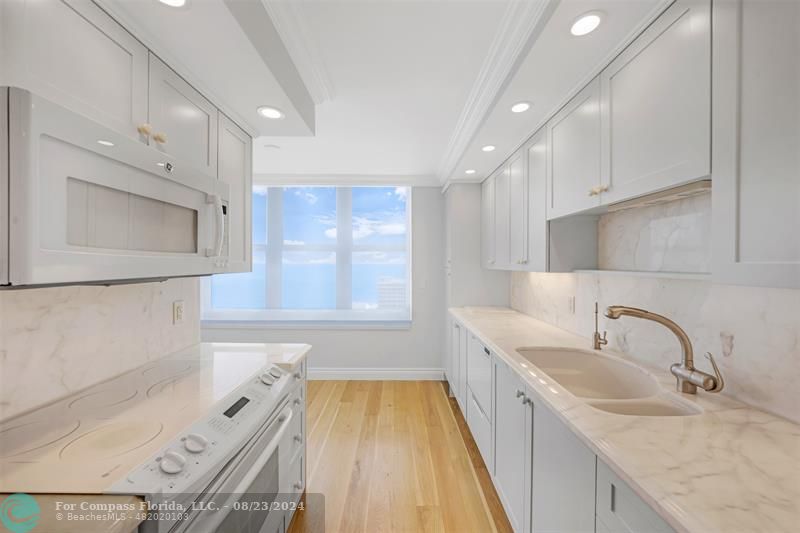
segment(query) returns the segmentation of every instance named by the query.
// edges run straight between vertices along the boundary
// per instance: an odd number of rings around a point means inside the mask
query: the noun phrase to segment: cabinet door
[[[481,209],[482,233],[481,237],[482,249],[483,263],[486,268],[494,268],[496,263],[495,222],[495,177],[491,176],[482,183],[482,202]]]
[[[531,412],[524,401],[527,397],[525,387],[517,374],[502,361],[497,361],[495,367],[495,377],[494,452],[494,483],[514,531],[520,532],[525,530],[527,506],[530,490],[525,480],[531,478],[526,473],[531,464],[530,458],[531,452],[530,430],[531,426]]]
[[[706,177],[710,174],[711,80],[711,25],[709,0],[677,0],[601,73],[603,161],[603,192],[600,199],[603,204],[613,203],[665,189]]]
[[[252,188],[252,141],[250,136],[224,115],[219,114],[218,140],[219,178],[230,186],[230,199],[228,208],[229,238],[229,260],[226,272],[250,272],[252,268],[251,258],[252,246],[252,224],[251,220]]]
[[[457,398],[461,406],[462,412],[466,414],[467,400],[467,364],[468,342],[468,331],[463,325],[459,325],[458,334],[459,334],[458,353],[458,390],[459,394]]]
[[[479,406],[488,419],[490,418],[492,410],[492,357],[490,351],[471,333],[469,333],[468,349],[467,356],[467,385]]]
[[[458,322],[453,321],[450,333],[450,351],[448,365],[449,366],[448,379],[454,397],[460,398],[460,384],[459,380],[460,372],[461,331],[462,327]]]
[[[146,138],[139,135],[137,127],[147,122],[148,90],[148,50],[96,5],[90,1],[67,0],[29,0],[4,3],[4,20],[0,21],[0,31],[8,47],[8,65],[3,65],[2,82],[25,89],[126,135],[146,142]]]
[[[533,397],[533,438],[532,501],[532,531],[536,533],[569,531],[575,533],[594,533],[595,517],[595,478],[596,456],[546,407],[540,404]]]
[[[616,533],[635,533],[639,532],[660,533],[674,533],[673,529],[623,481],[612,472],[606,464],[598,459],[597,464],[596,495],[596,515],[599,526],[598,531],[612,531]]]
[[[527,150],[522,150],[512,158],[508,166],[509,192],[509,256],[511,268],[520,269],[526,265],[528,261],[528,180],[526,164]]]
[[[495,200],[494,204],[495,226],[494,238],[495,242],[495,260],[494,267],[502,269],[507,269],[510,263],[509,248],[509,196],[510,192],[509,181],[509,167],[505,166],[495,177]]]
[[[548,225],[546,209],[547,151],[547,137],[546,130],[542,129],[533,136],[528,151],[528,173],[527,177],[528,189],[528,259],[526,270],[537,272],[548,272],[548,250],[549,246]]]
[[[713,275],[716,282],[800,289],[800,238],[797,233],[800,223],[800,81],[800,38],[797,30],[800,25],[800,2],[740,0],[714,3],[714,22],[713,67],[714,72],[713,149]]]
[[[600,93],[599,78],[596,78],[571,100],[547,125],[549,140],[548,194],[547,217],[551,219],[572,214],[600,205],[599,189],[601,185],[600,152],[601,148]]]
[[[153,145],[162,151],[196,167],[210,175],[217,176],[218,122],[217,109],[196,90],[155,56],[150,54],[149,103],[149,117],[153,130]],[[158,137],[163,138],[164,142],[159,142]]]

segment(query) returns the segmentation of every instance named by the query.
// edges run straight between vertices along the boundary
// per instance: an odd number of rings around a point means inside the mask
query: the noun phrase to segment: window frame
[[[412,290],[413,284],[413,187],[409,185],[316,185],[268,184],[267,188],[266,229],[266,243],[252,243],[254,257],[257,249],[264,251],[266,256],[266,307],[262,309],[232,308],[218,309],[212,308],[211,275],[201,282],[201,323],[203,328],[228,328],[232,327],[251,328],[338,328],[359,327],[385,329],[405,329],[410,327],[413,314]],[[406,308],[396,310],[352,309],[352,286],[353,254],[360,252],[393,252],[406,253]],[[286,251],[309,252],[332,252],[336,254],[336,309],[282,309],[283,255]],[[406,229],[404,245],[383,245],[355,244],[352,238],[352,189],[369,187],[380,188],[404,187],[407,191],[405,202],[405,221]],[[336,204],[337,238],[333,244],[286,244],[283,233],[283,193],[285,188],[326,187],[336,189]],[[266,185],[253,183],[254,189]]]

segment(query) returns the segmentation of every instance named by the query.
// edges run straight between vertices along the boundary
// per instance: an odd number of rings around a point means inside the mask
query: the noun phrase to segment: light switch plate
[[[182,324],[184,320],[184,300],[178,300],[173,302],[173,324],[175,325]]]

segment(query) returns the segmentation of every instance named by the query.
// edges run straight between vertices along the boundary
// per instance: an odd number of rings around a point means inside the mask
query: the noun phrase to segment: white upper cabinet
[[[599,78],[596,78],[571,100],[547,125],[550,145],[549,153],[547,217],[551,219],[580,212],[600,205],[601,172],[600,149],[601,145],[600,86]]]
[[[149,102],[149,118],[152,129],[151,144],[164,152],[190,164],[212,176],[217,176],[217,146],[218,111],[212,104],[182,78],[155,56],[150,54]]]
[[[0,20],[0,32],[7,43],[7,70],[0,74],[0,85],[6,84],[23,88],[128,136],[147,142],[136,130],[147,121],[148,93],[148,51],[143,45],[92,2],[75,0],[19,0],[6,2],[3,20]]]
[[[774,287],[800,288],[800,111],[800,1],[739,1],[714,2],[714,32],[713,55],[714,74],[713,145],[713,275],[716,282]]]
[[[706,0],[677,0],[601,73],[603,185],[602,204],[609,204],[665,189],[706,177],[710,174],[711,82],[711,29],[710,2]]]
[[[495,177],[491,176],[482,183],[481,198],[481,235],[482,261],[485,268],[495,268],[496,260],[495,231]]]
[[[528,180],[526,164],[527,150],[521,150],[512,157],[508,165],[509,195],[508,209],[509,227],[509,261],[511,268],[523,269],[528,262]]]
[[[251,200],[252,196],[252,139],[226,116],[220,113],[219,118],[218,139],[219,179],[230,186],[230,196],[229,211],[227,219],[229,224],[229,259],[226,272],[250,272],[252,268],[251,260],[252,246]]]
[[[532,137],[528,149],[528,168],[527,177],[528,191],[527,222],[528,240],[528,260],[525,269],[536,272],[548,272],[548,252],[549,242],[546,206],[547,156],[547,131],[543,128]]]
[[[509,209],[510,190],[509,167],[505,165],[494,178],[494,242],[495,254],[493,267],[507,269],[510,262],[509,235],[510,228]]]
[[[495,404],[494,427],[495,450],[494,483],[514,532],[526,531],[530,507],[528,503],[530,496],[531,441],[532,415],[527,403],[526,387],[518,375],[503,361],[496,359],[495,370]]]

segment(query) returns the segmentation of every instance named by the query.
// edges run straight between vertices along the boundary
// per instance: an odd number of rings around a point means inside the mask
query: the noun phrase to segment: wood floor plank
[[[329,533],[430,532],[457,533],[510,532],[510,526],[491,483],[491,479],[460,412],[439,382],[313,381],[308,383],[308,494],[321,493],[325,495],[325,531]],[[290,533],[319,533],[322,518],[308,511],[297,513],[289,529]]]

